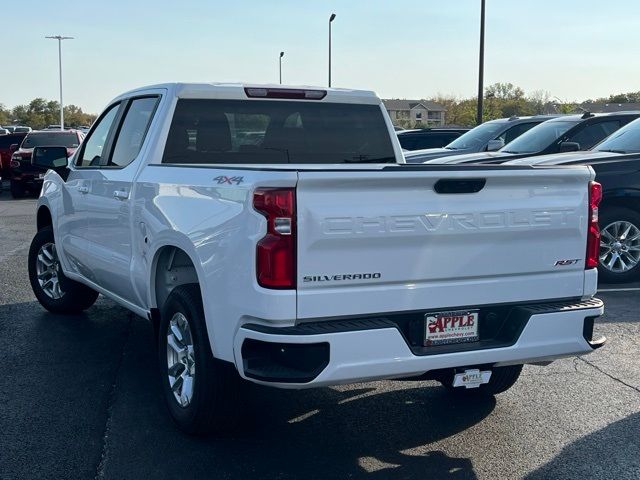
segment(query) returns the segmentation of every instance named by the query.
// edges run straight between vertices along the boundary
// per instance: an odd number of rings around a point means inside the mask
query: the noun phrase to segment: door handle
[[[116,198],[120,200],[124,200],[128,199],[128,194],[126,191],[116,190],[113,193],[114,198]]]
[[[83,194],[87,194],[89,192],[89,188],[85,186],[79,186],[77,189],[78,192]]]

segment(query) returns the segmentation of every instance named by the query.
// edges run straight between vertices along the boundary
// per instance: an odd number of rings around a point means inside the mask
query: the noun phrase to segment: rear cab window
[[[379,105],[370,105],[305,101],[179,99],[177,104],[164,151],[162,163],[211,164],[323,164],[354,163],[396,163],[395,156],[389,132]]]
[[[46,132],[29,133],[23,141],[21,148],[32,148],[42,146],[64,146],[68,148],[76,148],[79,146],[80,140],[78,136],[75,132],[62,132],[60,133]]]

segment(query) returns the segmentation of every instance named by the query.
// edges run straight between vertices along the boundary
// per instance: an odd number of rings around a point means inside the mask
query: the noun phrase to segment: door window
[[[538,123],[521,123],[510,128],[501,134],[497,139],[502,139],[505,145],[509,143],[530,129]]]
[[[620,128],[620,123],[617,119],[611,121],[606,121],[590,124],[578,132],[567,139],[567,141],[579,143],[581,151],[589,149]]]
[[[116,117],[120,104],[115,104],[108,109],[98,121],[95,127],[83,144],[82,150],[76,161],[76,167],[99,167],[101,159],[106,147],[107,138]]]
[[[141,148],[158,101],[158,97],[145,97],[135,99],[130,102],[116,140],[113,152],[106,166],[122,168],[130,164],[137,156]]]

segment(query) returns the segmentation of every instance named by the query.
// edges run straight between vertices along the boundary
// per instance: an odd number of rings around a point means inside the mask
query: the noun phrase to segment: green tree
[[[485,88],[485,97],[493,97],[497,99],[510,100],[517,100],[525,98],[524,92],[521,88],[516,86],[511,83],[502,83],[498,82],[489,86]]]
[[[28,125],[35,129],[40,129],[52,124],[59,124],[59,102],[55,101],[48,101],[42,98],[35,98],[26,105],[18,105],[7,115],[12,118],[9,120],[24,125]],[[68,105],[64,107],[65,119],[65,126],[75,127],[85,125],[90,125],[95,119],[95,115],[84,113],[81,108],[75,105]]]
[[[3,125],[11,123],[10,122],[11,113],[10,110],[5,107],[4,104],[0,104],[0,125]]]

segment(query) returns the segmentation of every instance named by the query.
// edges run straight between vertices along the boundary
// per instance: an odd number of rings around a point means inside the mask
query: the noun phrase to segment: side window
[[[411,150],[415,148],[415,144],[416,144],[415,138],[413,138],[407,135],[402,135],[398,137],[402,148],[404,149]]]
[[[118,111],[120,105],[119,103],[112,106],[102,117],[98,122],[94,129],[88,137],[83,143],[82,151],[76,160],[76,167],[98,167],[103,153],[108,136]]]
[[[583,150],[589,149],[620,128],[620,122],[617,120],[610,120],[612,121],[607,121],[595,123],[588,125],[575,134],[568,138],[567,141],[580,143],[580,149]]]
[[[512,127],[504,132],[497,138],[503,140],[505,145],[509,143],[530,129],[537,124],[535,123],[523,123]]]
[[[128,107],[116,139],[112,154],[107,165],[113,167],[124,167],[130,164],[137,156],[141,148],[158,101],[158,97],[146,97],[132,100]]]

